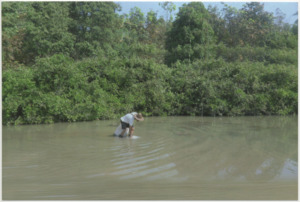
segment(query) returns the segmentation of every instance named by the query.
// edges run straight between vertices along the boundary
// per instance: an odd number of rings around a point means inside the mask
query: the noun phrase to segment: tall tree
[[[164,48],[164,43],[166,39],[166,31],[165,20],[161,17],[162,18],[157,18],[157,13],[153,11],[151,11],[147,13],[146,24],[146,29],[148,33],[148,43],[154,43],[159,46],[157,47]]]
[[[84,57],[96,55],[99,49],[110,49],[107,47],[114,44],[120,42],[121,38],[121,34],[119,30],[121,24],[121,20],[116,12],[120,9],[119,5],[112,2],[71,2],[70,5],[70,17],[72,18],[72,22],[70,28],[71,33],[76,37],[74,58],[77,59]]]
[[[292,28],[292,32],[296,35],[298,35],[298,17],[297,19],[294,23]],[[298,16],[298,10],[294,15],[294,16]]]
[[[57,53],[63,53],[68,56],[73,51],[74,39],[73,35],[68,31],[70,21],[68,3],[66,2],[34,2],[30,5],[34,8],[27,13],[30,24],[26,29],[26,34],[25,34],[23,50],[25,63],[32,63],[36,57],[41,57],[50,56]]]
[[[195,59],[204,59],[208,58],[212,56],[212,51],[209,45],[215,44],[215,38],[213,29],[208,21],[210,17],[209,13],[201,2],[193,2],[188,4],[184,4],[180,9],[171,29],[167,36],[166,47],[169,52],[166,58],[166,62],[170,64],[179,60],[187,60],[192,61]]]
[[[216,6],[214,7],[213,8],[210,4],[207,9],[211,16],[209,19],[209,23],[210,23],[214,31],[214,33],[217,39],[217,42],[219,42],[223,40],[227,37],[228,33],[226,28],[225,25],[225,21],[222,16],[221,13]]]
[[[138,41],[144,41],[146,38],[146,34],[144,25],[146,20],[144,14],[139,7],[135,7],[130,10],[128,21],[128,25],[127,23],[129,29],[133,35],[132,36]]]
[[[267,35],[270,31],[273,24],[273,16],[271,13],[264,11],[264,5],[257,2],[252,2],[250,3],[246,3],[242,9],[238,10],[232,7],[225,5],[225,8],[222,10],[225,12],[224,16],[227,28],[229,32],[230,38],[229,45],[243,45],[247,44],[252,45],[264,46]]]
[[[22,49],[24,41],[24,37],[26,33],[26,29],[29,24],[28,17],[27,13],[30,12],[31,4],[27,2],[3,2],[2,5],[2,55],[3,67],[4,69],[11,66],[18,66],[18,63],[22,63],[24,54],[23,55]]]
[[[160,6],[164,9],[166,13],[166,17],[165,21],[168,23],[173,21],[173,17],[172,12],[176,10],[176,5],[172,2],[167,2],[169,1],[163,3],[159,3]]]

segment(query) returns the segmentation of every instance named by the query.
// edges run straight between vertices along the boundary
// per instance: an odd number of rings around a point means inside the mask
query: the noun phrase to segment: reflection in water
[[[31,199],[36,200],[64,199],[79,200],[99,200],[106,199],[123,200],[190,199],[202,200],[219,199],[259,199],[263,200],[268,199],[297,199],[298,156],[297,151],[297,117],[240,117],[236,118],[190,117],[150,117],[136,127],[135,135],[140,135],[140,139],[118,138],[112,136],[113,131],[118,123],[114,121],[100,121],[80,123],[9,127],[3,127],[3,198],[9,200]]]

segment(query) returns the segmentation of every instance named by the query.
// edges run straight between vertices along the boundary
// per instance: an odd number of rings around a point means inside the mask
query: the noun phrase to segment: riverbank
[[[267,115],[289,115],[298,114],[298,21],[292,25],[280,23],[280,19],[265,11],[263,4],[256,2],[246,3],[240,10],[225,5],[221,13],[213,8],[205,8],[202,2],[189,2],[181,7],[175,20],[166,21],[153,11],[144,15],[138,8],[133,8],[129,15],[120,15],[115,11],[120,8],[115,2],[3,2],[3,52],[2,87],[2,125],[11,125],[90,121],[116,118],[132,111],[138,111],[147,116],[170,116],[179,115],[212,116]],[[167,2],[163,7],[173,10],[172,2]]]

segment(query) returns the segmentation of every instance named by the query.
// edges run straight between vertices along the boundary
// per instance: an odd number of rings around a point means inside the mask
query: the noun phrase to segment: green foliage
[[[31,23],[27,19],[27,10],[30,10],[30,4],[27,2],[3,2],[2,5],[2,61],[3,61],[2,65],[3,69],[14,67],[18,67],[18,62],[22,61],[22,55],[25,53],[21,53],[27,26]]]
[[[165,2],[163,3],[159,3],[159,4],[166,12],[166,21],[168,22],[172,22],[173,20],[172,12],[176,10],[176,5],[174,3],[170,2]]]
[[[257,2],[252,2],[250,3],[246,3],[242,9],[238,10],[229,6],[225,4],[225,8],[223,9],[225,22],[222,26],[226,27],[225,31],[226,35],[222,34],[225,38],[226,44],[231,46],[242,45],[248,44],[252,46],[264,46],[267,36],[271,31],[273,26],[272,22],[274,18],[272,14],[264,11],[264,5]]]
[[[284,115],[297,114],[298,82],[297,70],[298,62],[298,41],[297,22],[292,26],[282,23],[283,14],[275,18],[264,10],[260,3],[248,3],[240,10],[225,5],[222,15],[215,7],[206,9],[200,1],[183,5],[174,21],[170,18],[175,6],[168,1],[162,5],[169,15],[165,21],[162,17],[158,18],[156,12],[151,11],[144,15],[138,7],[133,8],[129,15],[120,16],[115,12],[121,8],[113,2],[4,2],[2,9],[3,68],[2,81],[2,106],[3,124],[31,124],[82,121],[117,118],[131,111],[138,111],[147,116],[180,115],[219,116],[254,115]]]
[[[178,110],[174,114],[191,115],[267,115],[280,113],[285,115],[297,112],[297,73],[294,66],[287,66],[277,65],[267,66],[262,63],[256,62],[254,63],[250,62],[228,63],[222,60],[202,62],[198,60],[189,65],[185,65],[178,63],[174,65],[173,78],[175,78],[171,83],[173,93],[175,94],[175,98],[178,102],[174,104]]]
[[[25,64],[32,64],[36,57],[44,57],[59,53],[63,53],[68,56],[73,50],[74,36],[68,30],[68,26],[71,20],[68,16],[69,11],[68,4],[61,2],[54,3],[48,2],[34,2],[30,4],[32,9],[27,12],[27,17],[30,24],[26,28],[26,33],[24,37],[23,52],[27,53],[29,54],[24,55],[22,59]]]
[[[225,44],[219,44],[216,49],[217,49],[217,53],[218,57],[222,57],[224,59],[229,62],[240,61],[254,61],[265,62],[265,64],[292,64],[296,66],[298,62],[297,50],[293,49],[284,48],[278,49],[273,49],[266,47],[257,47],[245,46],[227,47],[223,45]]]
[[[174,22],[172,28],[168,34],[166,44],[166,48],[168,52],[166,59],[167,64],[172,64],[178,60],[182,61],[186,59],[189,61],[193,61],[196,59],[210,59],[213,55],[211,46],[215,41],[214,32],[211,26],[208,21],[209,13],[201,2],[193,2],[187,5],[185,4],[179,11],[178,16]]]
[[[69,24],[69,29],[71,33],[75,36],[75,49],[72,53],[71,56],[76,59],[82,59],[86,57],[97,56],[99,51],[104,50],[109,46],[113,45],[121,41],[121,32],[118,30],[121,25],[121,18],[114,12],[120,9],[118,5],[112,2],[73,2],[69,4],[69,14],[71,21]]]

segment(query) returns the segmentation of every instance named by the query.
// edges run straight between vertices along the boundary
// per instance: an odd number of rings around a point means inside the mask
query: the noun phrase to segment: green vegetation
[[[177,115],[224,116],[247,115],[284,115],[297,114],[298,80],[297,75],[298,21],[291,25],[283,23],[281,15],[276,17],[264,10],[262,3],[247,3],[240,11],[226,5],[221,12],[210,6],[207,10],[201,2],[193,2],[182,6],[173,22],[174,4],[167,2],[161,5],[167,13],[167,19],[159,18],[156,12],[151,11],[145,15],[135,6],[128,15],[118,15],[117,11],[122,8],[113,2],[3,2],[2,7],[2,106],[3,124],[33,124],[69,121],[84,121],[115,118],[133,110],[143,112],[146,116]]]

